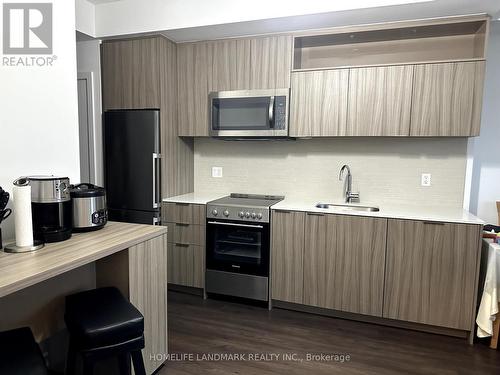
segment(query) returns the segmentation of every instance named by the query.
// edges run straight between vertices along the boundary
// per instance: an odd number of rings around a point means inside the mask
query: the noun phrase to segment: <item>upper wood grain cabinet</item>
[[[250,89],[263,89],[286,88],[290,88],[290,75],[292,60],[292,36],[281,35],[283,36],[275,36],[255,38],[251,39],[250,84]]]
[[[349,76],[349,92],[347,124],[347,130],[345,135],[352,136],[409,136],[413,70],[413,65],[396,66],[361,68],[350,69]]]
[[[208,54],[209,58],[208,65],[208,84],[209,92],[215,91],[238,90],[248,89],[250,86],[250,39],[231,39],[208,42]]]
[[[475,136],[479,135],[484,75],[484,61],[465,62],[438,64],[425,64],[416,66],[412,101],[411,136]]]
[[[382,316],[386,239],[387,219],[349,216],[316,214],[308,213],[306,216],[304,262],[304,304],[355,313],[377,316]]]
[[[320,71],[298,72],[292,74],[291,84],[290,125],[290,136],[301,137],[330,136],[339,136],[346,135],[346,130],[348,99],[348,91],[349,69],[337,69]]]
[[[471,330],[473,317],[476,273],[480,241],[480,226],[448,223],[437,223],[406,220],[391,220],[388,225],[388,237],[386,263],[386,284],[385,288],[384,317],[463,330]]]
[[[207,43],[186,43],[178,45],[177,50],[178,97],[178,127],[180,136],[208,136],[208,79],[209,67],[208,48]]]
[[[160,89],[159,54],[159,38],[142,38],[119,41],[105,41],[102,45],[102,76],[103,106],[104,110],[113,109],[159,108],[160,104]]]
[[[272,295],[272,299],[296,303],[303,303],[303,280],[304,268],[303,270],[305,216],[305,212],[295,212],[273,211],[272,216],[272,243],[271,247],[272,257],[272,269],[271,273]]]

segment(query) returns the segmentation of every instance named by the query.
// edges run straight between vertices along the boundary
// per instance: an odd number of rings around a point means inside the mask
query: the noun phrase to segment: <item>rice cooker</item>
[[[80,232],[97,230],[103,228],[107,221],[106,193],[104,188],[88,183],[82,183],[77,185],[71,185],[70,190],[70,194],[72,202],[73,212],[73,231],[80,231]]]

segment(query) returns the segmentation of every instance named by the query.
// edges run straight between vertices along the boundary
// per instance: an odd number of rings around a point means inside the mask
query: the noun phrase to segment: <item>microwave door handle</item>
[[[275,96],[271,96],[270,99],[269,109],[268,112],[269,122],[270,128],[274,128],[274,110]]]

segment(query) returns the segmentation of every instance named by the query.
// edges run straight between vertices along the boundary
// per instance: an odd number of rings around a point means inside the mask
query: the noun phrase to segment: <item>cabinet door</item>
[[[465,330],[471,330],[476,269],[480,242],[480,226],[460,224],[438,223],[404,220],[389,220],[388,231],[384,317],[432,325]]]
[[[411,136],[474,136],[479,135],[484,75],[484,62],[459,62],[460,63],[424,64],[415,66],[415,80],[414,84],[411,123]]]
[[[104,110],[113,109],[160,108],[160,94],[159,53],[158,38],[144,38],[123,41],[105,41],[102,45],[102,74],[103,104]]]
[[[178,45],[177,50],[178,86],[178,128],[179,136],[208,136],[208,73],[209,69],[208,50],[207,43],[187,43]]]
[[[163,235],[129,248],[129,288],[130,300],[144,316],[144,324],[145,346],[143,350],[143,356],[147,375],[151,374],[161,365],[163,361],[156,361],[149,357],[159,353],[167,353],[167,257],[167,235]]]
[[[297,72],[292,74],[291,87],[290,122],[290,135],[298,137],[325,136],[339,136],[346,135],[348,85],[349,73],[348,69],[339,69],[337,70],[311,71],[309,72]]]
[[[349,84],[349,104],[346,135],[351,136],[409,136],[413,72],[413,66],[407,65],[405,66],[398,66],[355,68],[350,69]]]
[[[292,36],[272,36],[270,37],[263,37],[251,39],[251,61],[250,68],[251,70],[250,83],[250,89],[263,89],[286,88],[290,88],[290,78],[292,55]]]
[[[168,282],[172,284],[187,286],[193,286],[194,282],[194,249],[192,245],[175,243],[168,243]]]
[[[237,90],[248,89],[250,85],[250,39],[230,39],[226,40],[213,41],[208,43],[209,67],[209,92],[214,91]]]
[[[304,304],[355,313],[377,316],[382,316],[387,219],[335,215],[325,215],[308,213],[306,217],[304,261]]]
[[[271,274],[272,294],[272,299],[303,304],[303,275],[304,235],[305,213],[297,212],[273,211],[272,216],[272,235],[271,256],[272,270]]]

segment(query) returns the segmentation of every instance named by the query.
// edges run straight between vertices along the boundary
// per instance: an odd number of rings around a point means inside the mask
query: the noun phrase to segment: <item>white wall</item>
[[[11,192],[12,181],[19,176],[35,174],[45,174],[64,175],[75,181],[79,179],[78,127],[77,108],[75,29],[75,5],[73,1],[63,0],[53,0],[53,53],[57,58],[52,66],[38,67],[9,67],[0,65],[0,186]],[[13,217],[1,224],[5,239],[13,237]]]
[[[89,41],[76,42],[77,60],[77,69],[78,73],[92,73],[92,93],[93,101],[91,104],[93,108],[93,138],[94,142],[93,146],[94,152],[93,156],[95,168],[94,174],[95,184],[102,186],[104,185],[103,168],[103,150],[102,127],[101,82],[100,52],[100,40],[93,40]]]
[[[75,0],[75,13],[76,30],[92,37],[95,37],[96,30],[95,25],[95,5],[87,0]]]
[[[442,0],[438,1],[412,0],[311,0],[307,1],[299,0],[278,1],[260,0],[147,0],[121,0],[96,5],[96,36],[101,37],[150,32],[177,30],[174,34],[169,32],[165,34],[174,40],[206,39],[233,36],[336,26],[444,16],[498,11],[500,7],[497,0]],[[219,25],[216,27],[204,27],[209,25]],[[192,28],[199,28],[198,32]]]
[[[195,140],[195,190],[223,195],[231,192],[273,194],[278,194],[297,199],[313,199],[331,201],[341,201],[343,184],[338,178],[339,170],[344,163],[350,165],[353,175],[353,189],[360,192],[362,203],[384,206],[405,205],[462,207],[464,190],[467,139],[462,138],[430,139],[374,138],[353,138],[317,139],[290,141],[226,141],[200,138]],[[420,187],[421,173],[432,173],[432,187]],[[223,167],[223,178],[211,178],[211,166]]]
[[[470,211],[489,223],[498,223],[498,217],[495,202],[500,200],[500,20],[491,23],[491,29],[487,54],[487,59],[481,130],[481,136],[471,140],[469,146],[469,154],[474,158],[471,184]]]

